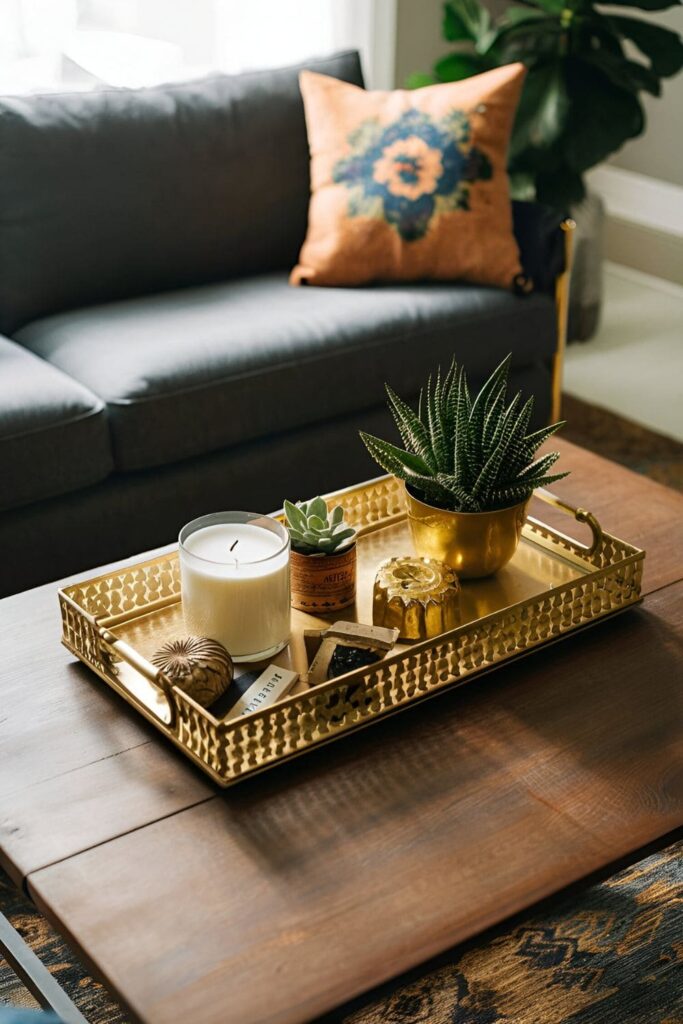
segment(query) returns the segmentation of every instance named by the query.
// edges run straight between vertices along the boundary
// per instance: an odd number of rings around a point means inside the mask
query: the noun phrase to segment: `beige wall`
[[[646,135],[626,144],[610,161],[617,166],[683,186],[683,73],[674,80],[664,82],[663,98],[658,99],[646,97],[647,124]],[[403,86],[408,74],[414,71],[429,71],[437,58],[448,52],[448,45],[441,37],[442,0],[397,0],[396,53],[396,86]],[[679,9],[655,14],[645,14],[646,18],[683,32],[683,10]],[[629,16],[642,17],[644,13],[631,8],[622,12]],[[501,0],[492,0],[491,7],[502,8]]]
[[[442,0],[397,0],[396,43],[396,86],[402,88],[408,75],[415,71],[429,72],[435,60],[449,50],[441,35]]]
[[[644,134],[628,143],[609,161],[616,166],[663,180],[683,187],[683,74],[679,74],[675,79],[664,80],[662,96],[658,98],[646,96],[644,100],[647,122]],[[646,14],[647,19],[683,33],[683,9]],[[622,12],[629,16],[642,17],[641,12],[631,9]]]

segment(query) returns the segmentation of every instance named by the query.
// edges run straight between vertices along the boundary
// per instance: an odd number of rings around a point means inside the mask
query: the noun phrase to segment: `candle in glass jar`
[[[238,512],[204,516],[185,526],[180,535],[181,586],[184,618],[188,633],[217,639],[225,646],[235,661],[255,661],[272,656],[288,644],[290,633],[289,537],[285,527],[270,517]]]

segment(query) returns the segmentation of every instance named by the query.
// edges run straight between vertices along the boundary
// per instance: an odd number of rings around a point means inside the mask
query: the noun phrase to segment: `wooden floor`
[[[457,691],[227,792],[218,793],[83,669],[58,652],[54,587],[0,603],[16,642],[0,674],[0,691],[10,724],[0,724],[0,844],[4,863],[140,1021],[295,1022],[324,1012],[683,823],[680,674],[683,607],[683,497],[564,443],[564,463],[574,472],[561,486],[562,498],[589,507],[610,531],[647,550],[644,605]]]

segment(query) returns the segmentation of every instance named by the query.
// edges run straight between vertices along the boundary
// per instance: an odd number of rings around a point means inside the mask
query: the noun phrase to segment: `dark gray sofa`
[[[515,207],[515,224],[525,263],[538,286],[527,298],[473,285],[431,283],[349,289],[292,288],[286,282],[305,233],[308,197],[308,150],[296,67],[155,88],[0,99],[0,469],[0,596],[173,540],[180,526],[195,515],[227,507],[271,510],[283,501],[354,482],[377,472],[356,436],[359,427],[378,433],[390,430],[383,404],[383,381],[388,378],[399,392],[413,396],[429,368],[455,357],[465,363],[475,384],[509,351],[513,351],[513,384],[537,396],[536,421],[549,415],[551,371],[557,340],[552,284],[562,262],[557,218],[535,208]],[[362,85],[358,55],[349,51],[305,66]]]

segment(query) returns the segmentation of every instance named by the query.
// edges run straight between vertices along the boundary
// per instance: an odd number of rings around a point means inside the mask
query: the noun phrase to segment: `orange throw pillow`
[[[506,163],[509,138],[525,72],[523,64],[512,64],[454,83],[435,85],[412,91],[372,92],[308,70],[300,74],[311,157],[311,195],[307,236],[290,279],[292,284],[339,286],[391,280],[456,279],[510,288],[522,270],[513,228]]]

